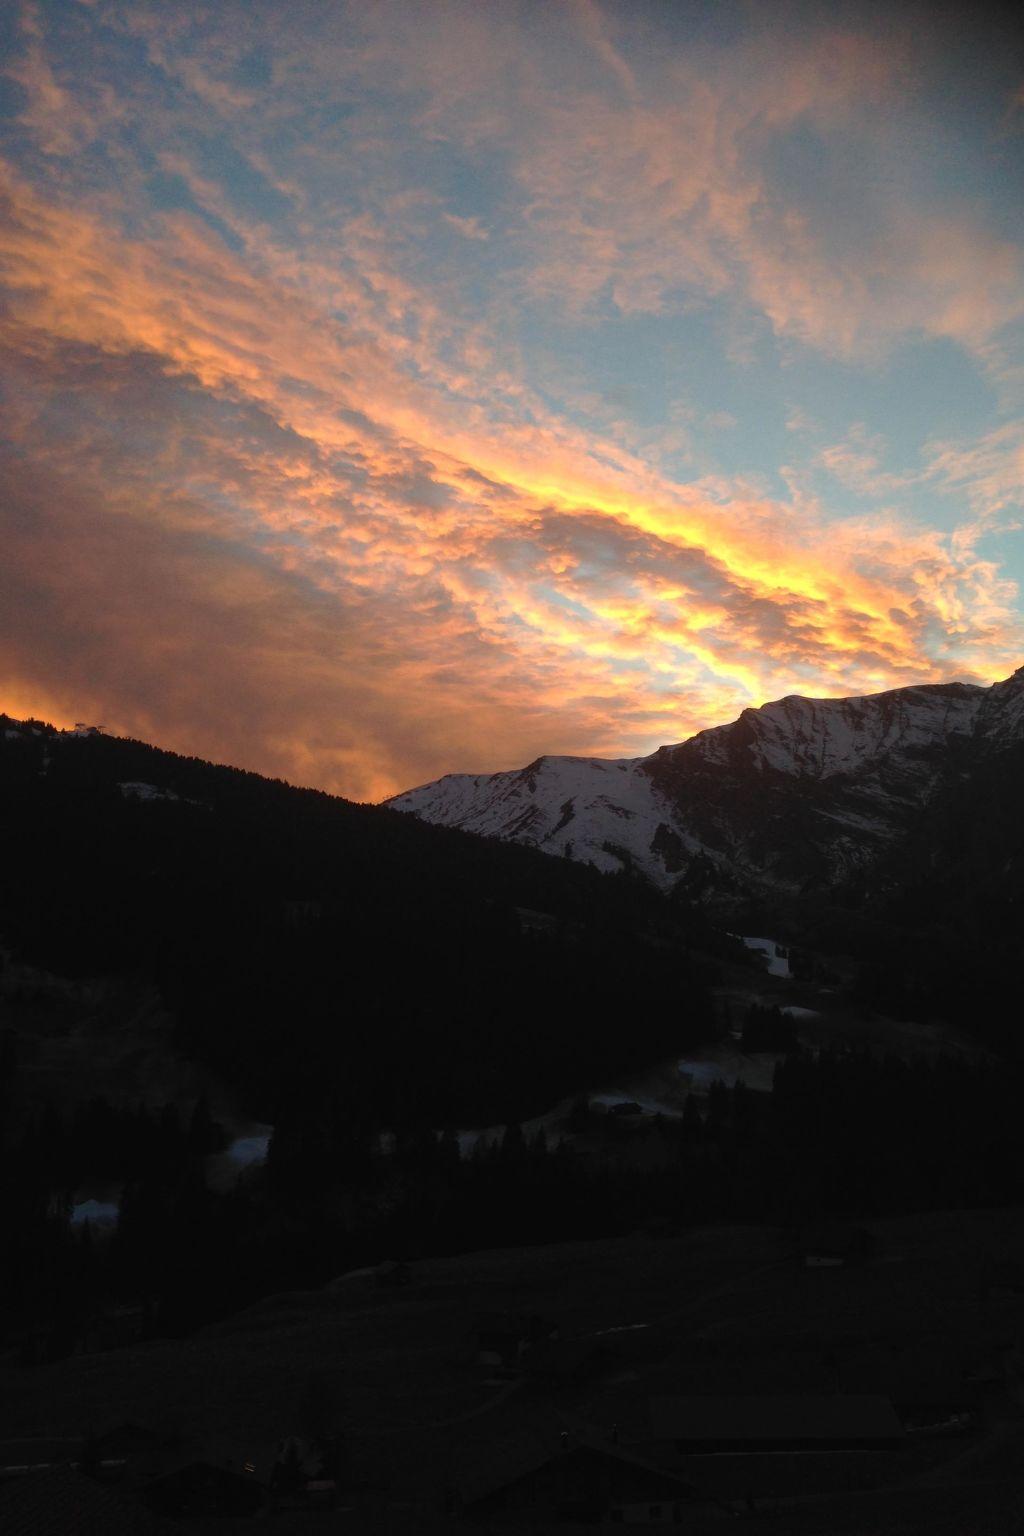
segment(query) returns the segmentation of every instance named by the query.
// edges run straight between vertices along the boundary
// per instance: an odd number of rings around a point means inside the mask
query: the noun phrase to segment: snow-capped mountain
[[[961,683],[913,686],[862,697],[817,700],[793,696],[744,711],[737,720],[635,760],[541,757],[523,769],[484,775],[454,774],[394,797],[387,804],[434,822],[525,843],[610,870],[633,866],[666,888],[683,878],[745,890],[768,889],[804,892],[831,887],[870,864],[907,833],[937,793],[989,755],[1024,739],[1024,669],[989,688]]]

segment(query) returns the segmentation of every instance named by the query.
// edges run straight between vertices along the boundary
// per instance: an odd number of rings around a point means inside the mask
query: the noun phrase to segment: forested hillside
[[[668,904],[638,881],[611,878],[527,850],[420,824],[407,817],[101,735],[79,736],[0,718],[0,825],[8,874],[0,894],[0,936],[18,957],[63,976],[141,973],[154,979],[178,1021],[180,1046],[243,1088],[254,1112],[275,1123],[291,1103],[329,1100],[368,1129],[412,1123],[477,1123],[532,1114],[576,1085],[581,1051],[595,1071],[620,1069],[699,1039],[710,1027],[706,964],[690,957],[718,940],[693,910]]]
[[[718,1028],[710,988],[719,966],[742,966],[745,952],[681,897],[665,898],[637,877],[604,875],[582,865],[124,741],[0,718],[0,821],[5,861],[0,893],[2,1048],[0,1052],[0,1189],[10,1242],[0,1290],[1,1335],[31,1359],[67,1353],[117,1308],[134,1309],[147,1333],[180,1333],[279,1287],[318,1284],[347,1267],[402,1257],[738,1220],[801,1222],[828,1213],[852,1215],[1019,1201],[1022,1139],[1014,1079],[999,1060],[915,1062],[847,1048],[808,1055],[780,1011],[750,1010],[743,1049],[784,1051],[770,1095],[717,1085],[678,1120],[617,1121],[577,1104],[564,1142],[524,1138],[519,1123],[593,1081],[687,1051]],[[1020,828],[1005,755],[989,771],[1003,776],[983,797],[968,783],[930,810],[917,860],[887,869],[885,885],[817,918],[824,951],[860,954],[859,990],[908,1011],[965,1012],[975,985],[987,1008],[961,1021],[1008,1053],[1016,1031],[1004,999],[1016,966]],[[94,984],[157,1002],[100,1020],[99,1030],[127,1028],[132,1047],[159,1008],[175,1058],[228,1089],[242,1112],[273,1126],[268,1161],[235,1185],[210,1181],[210,1160],[225,1140],[215,1113],[168,1072],[167,1093],[135,1102],[129,1077],[82,1088],[51,1099],[32,1056],[33,978],[77,978],[47,1026],[59,1045]],[[120,1220],[109,1238],[69,1221],[74,1193],[90,1183],[117,1190]],[[460,1158],[457,1127],[506,1124],[504,1140]]]
[[[321,1281],[339,1269],[397,1250],[478,1247],[497,1227],[512,1242],[617,1219],[586,1197],[571,1169],[535,1148],[531,1180],[545,1158],[545,1203],[516,1218],[501,1215],[511,1197],[521,1211],[525,1163],[461,1171],[451,1132],[455,1126],[517,1122],[576,1089],[582,1077],[641,1065],[706,1038],[714,1024],[708,985],[715,946],[730,947],[695,914],[634,881],[415,822],[410,818],[98,734],[76,734],[0,717],[0,950],[8,976],[0,989],[0,1191],[10,1242],[0,1288],[1,1335],[33,1355],[67,1352],[111,1305],[144,1308],[147,1331],[188,1328],[280,1285]],[[222,1139],[204,1103],[182,1100],[169,1070],[165,1103],[133,1103],[129,1051],[125,1078],[53,1100],[34,1059],[37,977],[75,980],[48,1026],[60,1047],[90,1011],[90,983],[135,998],[152,996],[173,1021],[173,1052],[218,1085],[244,1113],[274,1126],[268,1164],[239,1189],[210,1187],[206,1161]],[[121,1217],[110,1241],[68,1223],[74,1192],[95,1182],[118,1190]],[[149,1015],[110,1021],[98,1009],[97,1031],[126,1028],[141,1052]],[[382,1131],[392,1134],[402,1155],[381,1160],[376,1151]],[[89,1052],[89,1018],[73,1043]]]

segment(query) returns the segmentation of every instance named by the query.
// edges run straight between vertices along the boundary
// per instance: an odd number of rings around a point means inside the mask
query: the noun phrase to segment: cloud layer
[[[1021,661],[1013,549],[1024,444],[1019,420],[1022,242],[1006,211],[1008,107],[1018,87],[991,53],[986,104],[966,101],[955,124],[935,104],[946,85],[943,39],[795,11],[769,36],[724,8],[685,31],[660,7],[502,4],[178,8],[69,0],[65,7],[24,8],[11,38],[0,196],[4,554],[0,569],[0,705],[64,720],[95,717],[111,728],[369,799],[450,770],[502,768],[545,751],[638,754],[784,692],[850,693],[951,675],[991,680]],[[918,409],[868,419],[916,368]],[[985,193],[963,193],[963,166],[986,167]]]

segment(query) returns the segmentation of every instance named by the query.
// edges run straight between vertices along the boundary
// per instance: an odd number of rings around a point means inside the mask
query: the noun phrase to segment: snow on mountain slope
[[[658,828],[670,825],[673,814],[645,769],[645,760],[609,760],[545,756],[520,770],[478,776],[453,774],[388,801],[394,809],[412,812],[427,820],[473,832],[528,843],[551,853],[591,862],[604,871],[622,869],[623,857],[608,851],[607,844],[628,851],[630,857],[651,878],[663,877],[662,861],[652,847],[658,840]]]
[[[894,753],[910,756],[958,734],[970,734],[988,690],[963,684],[912,687],[865,697],[816,700],[793,695],[744,712],[736,723],[700,732],[688,742],[662,751],[677,752],[689,749],[710,764],[730,765],[739,747],[756,769],[820,779],[861,771],[868,763],[891,758]]]
[[[978,717],[977,732],[989,748],[997,749],[1010,745],[1024,737],[1024,666],[1009,678],[987,690]]]
[[[980,757],[1024,739],[1024,668],[990,689],[961,683],[913,686],[868,696],[840,699],[787,698],[744,711],[738,719],[637,760],[542,757],[522,770],[483,775],[452,775],[395,797],[387,804],[439,823],[536,846],[546,851],[593,862],[601,869],[638,868],[658,883],[670,887],[683,875],[739,887],[805,892],[824,889],[865,868],[904,835],[937,789]]]

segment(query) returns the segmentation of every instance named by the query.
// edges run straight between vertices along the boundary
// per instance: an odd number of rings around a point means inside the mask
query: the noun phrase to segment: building
[[[150,1509],[174,1520],[211,1516],[218,1517],[249,1517],[259,1514],[268,1507],[266,1489],[243,1469],[231,1470],[207,1460],[196,1460],[155,1478],[145,1487],[143,1496]]]
[[[156,1439],[148,1443],[140,1443],[137,1453],[129,1458],[124,1476],[150,1508],[172,1519],[254,1515],[266,1510],[275,1469],[284,1449],[280,1441],[258,1442],[252,1439],[210,1434]]]
[[[655,1441],[671,1445],[679,1455],[718,1453],[845,1451],[890,1449],[904,1439],[904,1429],[888,1397],[879,1394],[865,1395],[835,1393],[827,1395],[747,1396],[680,1396],[651,1398],[649,1406],[651,1429]]]
[[[698,1509],[713,1507],[682,1477],[593,1434],[546,1425],[463,1451],[455,1461],[448,1502],[449,1513],[467,1520],[515,1524],[541,1522],[646,1524],[651,1523],[677,1523]]]
[[[655,1455],[662,1454],[680,1475],[707,1494],[752,1510],[789,1497],[859,1492],[892,1481],[906,1439],[904,1429],[889,1400],[882,1395],[826,1394],[660,1397],[649,1403]]]

